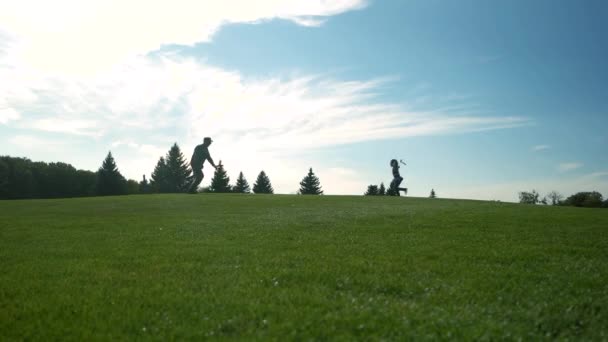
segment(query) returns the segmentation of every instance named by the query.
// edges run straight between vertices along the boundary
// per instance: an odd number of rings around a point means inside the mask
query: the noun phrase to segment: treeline
[[[109,153],[98,171],[78,170],[69,164],[60,162],[47,163],[43,162],[34,162],[26,158],[22,158],[6,156],[0,156],[0,199],[58,198],[71,197],[98,196],[117,194],[139,193],[139,184],[133,180],[127,180],[119,173],[111,153]]]
[[[364,191],[364,196],[396,196],[398,195],[394,190],[390,188],[386,188],[383,182],[380,185],[380,186],[372,184],[368,186],[365,192]],[[428,198],[438,198],[434,189],[431,189],[431,193],[430,191]]]
[[[89,171],[75,169],[72,165],[59,162],[55,163],[35,162],[25,158],[20,158],[5,156],[0,156],[0,198],[5,199],[34,198],[50,198],[92,196],[96,194],[96,173]]]
[[[604,200],[602,194],[596,191],[584,192],[579,192],[564,199],[563,195],[556,191],[551,191],[545,196],[541,197],[540,193],[535,190],[529,192],[525,191],[519,192],[519,202],[523,204],[541,204],[548,205],[571,206],[579,207],[598,208],[602,207],[604,208],[608,208],[608,199]]]
[[[121,174],[110,150],[97,172],[78,170],[69,164],[58,162],[54,163],[34,162],[26,158],[0,156],[0,199],[18,199],[74,197],[161,193],[181,193],[186,192],[193,178],[191,169],[187,160],[176,142],[165,155],[160,157],[151,175],[150,181],[144,174],[141,181],[128,180]],[[232,185],[223,164],[220,161],[208,187],[199,188],[199,192],[222,193],[240,193],[275,194],[270,180],[265,171],[261,170],[252,188],[241,171],[234,185]],[[298,194],[306,194],[318,195],[323,194],[319,180],[310,167],[308,174],[301,180]]]

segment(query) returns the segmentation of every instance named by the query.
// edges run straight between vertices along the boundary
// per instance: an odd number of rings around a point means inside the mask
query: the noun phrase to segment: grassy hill
[[[220,195],[198,195],[156,195],[54,200],[0,201],[0,340],[20,339],[61,340],[122,339],[199,339],[212,336],[251,340],[408,339],[608,339],[608,210],[537,206],[475,201],[384,197]]]

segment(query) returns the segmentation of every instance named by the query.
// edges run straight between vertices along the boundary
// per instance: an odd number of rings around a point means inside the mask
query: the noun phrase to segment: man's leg
[[[190,193],[196,193],[197,191],[198,186],[204,178],[204,173],[203,175],[202,169],[194,168],[193,169],[193,175],[194,177],[188,191]]]

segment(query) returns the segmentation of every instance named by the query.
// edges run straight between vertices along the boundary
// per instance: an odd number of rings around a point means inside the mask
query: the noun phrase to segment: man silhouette
[[[188,192],[193,194],[197,192],[198,185],[200,184],[204,177],[202,170],[205,161],[208,160],[211,165],[216,169],[216,165],[210,155],[208,148],[212,144],[212,139],[209,137],[205,137],[202,144],[196,146],[190,162],[193,172],[194,177],[190,186]]]

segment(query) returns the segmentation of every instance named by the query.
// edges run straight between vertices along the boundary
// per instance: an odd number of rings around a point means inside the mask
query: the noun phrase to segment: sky
[[[400,169],[410,196],[427,197],[433,188],[438,197],[517,201],[519,191],[557,191],[566,196],[581,191],[598,191],[608,197],[608,43],[608,2],[601,0],[523,0],[501,1],[471,0],[273,0],[71,1],[0,0],[0,155],[23,156],[35,161],[66,162],[80,169],[97,170],[110,150],[122,174],[131,179],[149,178],[159,158],[176,142],[187,158],[206,135],[214,139],[210,152],[216,163],[221,160],[233,182],[241,170],[252,185],[261,169],[267,173],[277,193],[294,194],[311,166],[327,195],[363,194],[369,184],[391,183],[390,158],[402,159],[408,164]],[[203,185],[209,185],[213,169],[206,165]]]

